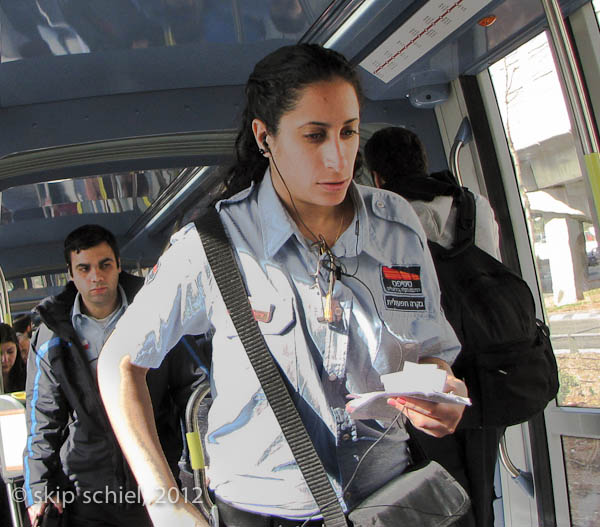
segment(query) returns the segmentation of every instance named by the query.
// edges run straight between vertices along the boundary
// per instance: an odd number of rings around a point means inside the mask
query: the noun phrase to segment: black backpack
[[[474,244],[475,230],[475,200],[471,192],[464,187],[462,193],[453,199],[458,208],[455,242],[451,249],[446,249],[433,242],[429,242],[440,285],[444,312],[462,345],[462,349],[453,366],[454,374],[466,382],[473,405],[466,408],[460,428],[477,428],[489,426],[508,426],[524,422],[545,408],[548,402],[556,396],[559,384],[557,366],[546,325],[536,318],[534,299],[526,282],[507,267]]]

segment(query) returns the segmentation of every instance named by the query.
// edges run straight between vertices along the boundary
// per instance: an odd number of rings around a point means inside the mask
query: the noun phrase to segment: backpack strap
[[[474,244],[475,239],[476,215],[475,199],[473,193],[465,187],[462,187],[460,195],[456,196],[453,203],[457,205],[457,213],[454,242],[452,248],[445,251],[444,257],[449,258],[455,256]]]
[[[259,380],[268,402],[276,417],[304,478],[312,494],[322,513],[326,527],[348,527],[347,521],[338,499],[316,450],[287,389],[281,374],[268,348],[263,335],[253,315],[241,274],[229,239],[216,209],[210,207],[208,213],[194,223],[199,234],[213,274],[236,330]]]

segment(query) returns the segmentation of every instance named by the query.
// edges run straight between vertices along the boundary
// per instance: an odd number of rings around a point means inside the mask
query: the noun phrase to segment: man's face
[[[109,315],[118,305],[118,281],[120,270],[120,262],[116,260],[114,252],[108,243],[103,242],[98,245],[79,252],[72,251],[70,255],[71,263],[71,271],[70,276],[81,296],[83,304],[82,309],[90,315],[96,318],[103,318]]]
[[[30,338],[28,332],[24,333],[17,333],[17,337],[19,344],[19,351],[22,358],[25,363],[27,362],[28,355],[30,344]]]

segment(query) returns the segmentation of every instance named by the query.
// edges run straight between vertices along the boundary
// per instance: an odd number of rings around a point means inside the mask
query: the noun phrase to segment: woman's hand
[[[387,400],[389,404],[403,413],[411,422],[415,428],[435,437],[441,437],[454,433],[464,411],[464,406],[460,404],[428,402],[420,399],[395,397]],[[453,393],[467,398],[468,392],[465,383],[452,375],[451,369],[444,363],[443,367],[447,372],[447,377],[444,389],[445,393]]]

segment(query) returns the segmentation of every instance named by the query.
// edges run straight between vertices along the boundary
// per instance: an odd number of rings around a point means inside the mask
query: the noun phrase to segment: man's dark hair
[[[373,134],[364,146],[364,161],[371,172],[377,172],[387,186],[391,185],[393,180],[398,180],[407,176],[428,176],[428,166],[425,148],[417,135],[408,129],[400,127],[387,127],[379,130]]]
[[[27,333],[28,336],[31,337],[31,331],[27,329],[32,325],[32,318],[30,314],[23,314],[17,316],[13,321],[12,325],[15,332],[23,334]]]
[[[72,273],[71,264],[71,252],[79,253],[79,252],[99,245],[104,242],[108,243],[113,251],[117,265],[119,261],[119,249],[115,238],[113,234],[102,226],[93,224],[88,224],[80,227],[71,232],[64,241],[64,257],[70,273]]]

